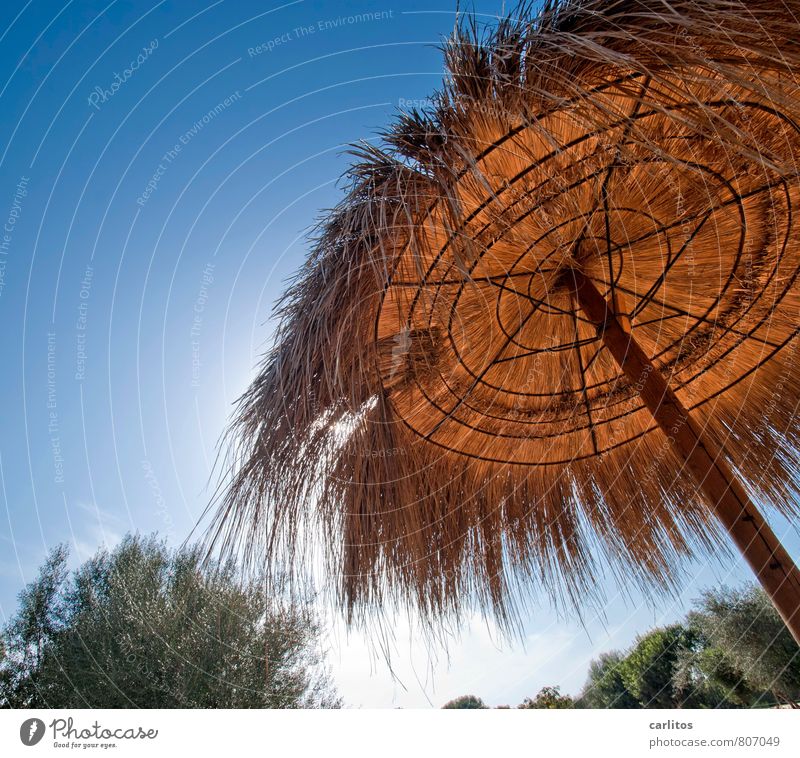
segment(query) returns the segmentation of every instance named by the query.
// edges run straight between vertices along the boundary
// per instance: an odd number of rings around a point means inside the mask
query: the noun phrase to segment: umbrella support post
[[[564,280],[572,279],[575,297],[587,319],[596,324],[604,343],[626,376],[638,390],[644,402],[688,469],[692,472],[714,512],[751,568],[778,611],[796,641],[800,644],[800,572],[778,539],[733,473],[721,449],[711,441],[690,415],[661,373],[631,335],[626,316],[616,313],[612,304],[607,301],[585,274],[573,269]]]

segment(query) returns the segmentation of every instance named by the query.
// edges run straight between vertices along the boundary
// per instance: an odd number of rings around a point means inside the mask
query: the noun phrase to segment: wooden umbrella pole
[[[586,275],[576,269],[566,273],[567,280],[571,275],[576,299],[587,319],[596,324],[602,336],[604,344],[633,385],[689,470],[693,473],[717,516],[756,575],[795,639],[800,645],[800,572],[771,529],[732,472],[721,449],[712,442],[690,415],[662,375],[625,327],[625,317],[615,311]]]

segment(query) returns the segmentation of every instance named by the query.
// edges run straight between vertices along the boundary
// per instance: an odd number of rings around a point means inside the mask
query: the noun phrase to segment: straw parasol
[[[381,145],[358,147],[346,199],[323,221],[309,260],[280,302],[276,341],[233,419],[228,475],[212,533],[225,548],[241,543],[271,566],[300,570],[321,555],[336,582],[337,598],[352,620],[393,601],[415,608],[430,621],[476,605],[508,624],[527,588],[541,585],[558,601],[579,606],[607,573],[647,589],[675,587],[684,557],[721,551],[732,539],[800,641],[800,574],[763,517],[762,508],[797,516],[800,376],[797,363],[800,254],[800,92],[794,73],[800,64],[799,0],[590,0],[547,4],[535,17],[526,6],[483,32],[468,18],[445,44],[446,78],[429,111],[400,114]]]

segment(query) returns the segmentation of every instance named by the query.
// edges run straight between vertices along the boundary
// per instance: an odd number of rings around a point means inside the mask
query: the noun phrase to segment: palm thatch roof
[[[564,273],[579,268],[625,315],[631,331],[709,437],[725,448],[749,491],[789,516],[797,514],[800,373],[797,368],[800,156],[800,2],[796,0],[588,0],[548,4],[534,17],[525,6],[485,31],[466,18],[444,47],[446,78],[430,110],[399,114],[378,147],[358,146],[345,199],[325,220],[305,266],[279,303],[277,337],[232,421],[229,466],[212,532],[219,546],[245,545],[251,557],[300,572],[320,549],[338,601],[352,619],[392,603],[411,606],[431,621],[477,606],[507,623],[529,587],[541,587],[567,605],[580,603],[605,573],[615,574],[623,584],[659,589],[673,586],[683,557],[722,549],[719,528],[632,384],[620,371],[575,300]]]

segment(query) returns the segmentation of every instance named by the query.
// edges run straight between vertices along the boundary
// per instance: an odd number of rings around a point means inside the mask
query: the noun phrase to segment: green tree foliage
[[[599,708],[678,707],[718,708],[767,706],[779,702],[797,702],[800,698],[800,650],[764,592],[758,587],[749,585],[737,590],[722,588],[705,592],[684,622],[653,630],[639,638],[627,653],[609,652],[591,663],[586,686],[576,702],[579,707]]]
[[[575,704],[573,700],[570,696],[561,694],[559,687],[546,686],[541,689],[534,699],[527,698],[517,707],[521,709],[565,709],[574,708]]]
[[[680,689],[676,687],[675,678],[679,657],[692,646],[692,633],[681,624],[675,624],[667,627],[656,629],[639,638],[633,648],[620,664],[620,673],[625,687],[636,699],[643,708],[655,708],[696,707],[693,688]]]
[[[652,630],[638,639],[627,653],[612,652],[591,663],[587,683],[577,701],[578,707],[597,708],[697,708],[748,707],[757,703],[761,692],[748,681],[733,657],[713,645],[697,624],[690,621],[691,615],[686,622]]]
[[[64,624],[64,609],[61,596],[67,574],[66,566],[67,552],[65,546],[58,546],[51,551],[39,572],[38,578],[19,594],[19,609],[2,634],[2,653],[0,663],[0,705],[23,707],[29,704],[38,705],[35,679],[26,673],[40,670],[45,664],[51,644]]]
[[[576,703],[577,707],[592,708],[607,708],[632,709],[641,707],[639,701],[630,691],[626,685],[622,675],[622,664],[624,657],[621,653],[614,651],[600,655],[598,660],[593,660],[590,664],[587,682]]]
[[[686,690],[692,688],[696,698],[700,703],[709,707],[749,707],[762,701],[766,705],[774,699],[753,686],[730,653],[722,648],[716,647],[694,626],[696,643],[692,648],[682,651],[679,655],[673,681],[679,689]]]
[[[154,538],[128,537],[112,552],[102,550],[69,576],[66,568],[67,550],[61,546],[51,553],[35,581],[20,594],[19,611],[3,631],[0,664],[0,704],[9,707],[107,708],[124,707],[164,708],[335,707],[340,704],[326,672],[320,646],[320,626],[308,602],[283,597],[271,598],[267,605],[260,583],[240,580],[235,564],[203,563],[196,547],[173,551]]]
[[[488,707],[481,698],[471,695],[463,695],[447,702],[441,707],[444,709],[485,709]]]
[[[735,703],[767,705],[775,701],[795,702],[800,700],[800,650],[766,594],[757,587],[750,585],[739,589],[723,588],[703,593],[695,611],[688,616],[688,624],[705,643],[701,655],[692,660],[699,673],[698,678],[723,691],[726,697]]]

